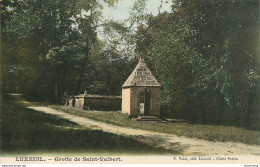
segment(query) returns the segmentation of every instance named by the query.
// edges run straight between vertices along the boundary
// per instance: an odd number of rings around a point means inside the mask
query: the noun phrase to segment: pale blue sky
[[[103,18],[106,20],[111,20],[122,21],[128,18],[129,16],[130,9],[134,6],[133,5],[136,0],[120,0],[112,7],[107,7],[106,5],[103,11]],[[153,15],[157,15],[158,13],[158,7],[160,6],[161,2],[161,0],[147,0],[147,9],[148,13],[152,13]],[[163,0],[164,4],[163,2],[162,9],[159,11],[163,12],[166,11],[170,12],[171,10],[171,0]],[[168,1],[168,3],[164,3],[167,1]]]
[[[101,22],[104,21],[114,20],[115,21],[122,22],[129,18],[130,14],[130,11],[134,4],[137,0],[118,0],[118,2],[111,7],[108,7],[108,5],[104,3],[103,2],[104,7],[102,11],[102,18],[103,18]],[[147,13],[151,13],[155,16],[158,15],[158,8],[162,3],[162,6],[160,10],[160,12],[165,12],[163,11],[171,12],[171,1],[173,0],[146,0],[146,9]],[[104,39],[103,29],[102,27],[98,27],[97,31],[100,39]]]

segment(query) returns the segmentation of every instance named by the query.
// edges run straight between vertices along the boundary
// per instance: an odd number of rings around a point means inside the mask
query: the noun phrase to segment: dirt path
[[[95,121],[87,118],[69,114],[51,108],[45,107],[37,107],[31,106],[27,108],[29,108],[38,111],[58,116],[76,123],[80,125],[95,125],[101,128],[103,131],[111,133],[128,135],[137,139],[142,142],[148,143],[156,147],[165,147],[163,148],[174,150],[175,152],[179,152],[183,155],[260,155],[260,146],[254,146],[240,143],[224,142],[212,142],[204,140],[184,137],[179,137],[175,135],[148,131],[142,130],[123,127],[116,126],[105,123]]]

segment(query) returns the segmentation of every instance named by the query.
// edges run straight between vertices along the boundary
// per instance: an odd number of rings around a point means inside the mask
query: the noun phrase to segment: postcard
[[[55,165],[68,164],[80,165],[93,164],[144,164],[199,165],[206,164],[256,166],[260,165],[259,60],[259,0],[244,1],[214,0],[68,0],[1,0],[1,124],[1,152],[0,161],[3,166]]]

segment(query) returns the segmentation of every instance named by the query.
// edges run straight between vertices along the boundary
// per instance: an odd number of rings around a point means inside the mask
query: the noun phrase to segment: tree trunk
[[[197,118],[199,111],[200,110],[196,110],[194,116],[193,114],[192,124],[195,124],[197,122]]]
[[[217,124],[220,125],[221,125],[223,112],[224,108],[224,98],[222,94],[220,92],[219,95],[220,93],[219,102],[219,108],[218,119]]]
[[[200,111],[200,108],[199,105],[201,106],[202,105],[201,102],[199,101],[196,102],[197,105],[195,105],[196,107],[195,107],[195,114],[193,114],[193,118],[192,118],[192,124],[194,124],[197,123],[197,119]],[[198,105],[198,104],[200,104]],[[197,97],[198,98],[198,97]]]
[[[240,126],[240,122],[238,114],[238,112],[235,102],[234,103],[234,120],[235,126]]]
[[[253,98],[253,92],[250,91],[248,97],[248,104],[247,115],[246,124],[246,128],[250,129],[251,125],[251,120],[252,108],[253,100],[254,96]]]
[[[79,78],[77,84],[76,88],[74,92],[74,95],[78,95],[80,92],[80,90],[83,80],[84,73],[86,64],[88,57],[89,49],[88,49],[83,60],[82,64]]]
[[[54,87],[54,99],[57,103],[58,99],[58,85],[57,80],[55,80]]]
[[[202,122],[204,126],[206,123],[206,112],[205,108],[200,109],[202,110]]]

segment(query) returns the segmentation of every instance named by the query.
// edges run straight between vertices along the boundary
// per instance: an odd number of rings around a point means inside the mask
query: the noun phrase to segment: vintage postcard
[[[259,59],[259,0],[80,0],[1,0],[1,133],[0,162],[3,166],[39,164],[221,164],[251,166],[258,166],[260,162]]]

